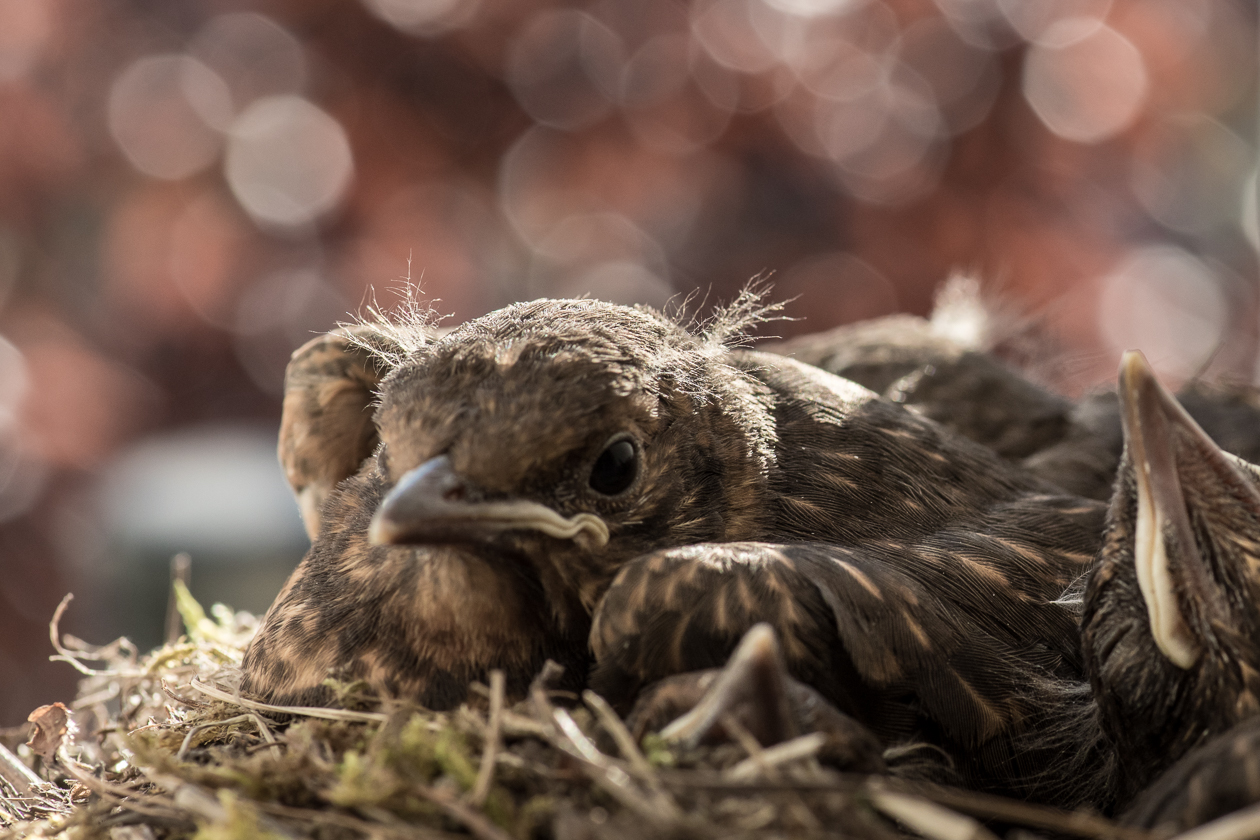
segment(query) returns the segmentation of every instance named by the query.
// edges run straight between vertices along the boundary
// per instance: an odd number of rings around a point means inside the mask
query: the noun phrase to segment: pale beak
[[[455,471],[448,456],[441,454],[405,474],[385,497],[372,519],[367,536],[371,544],[423,544],[484,541],[510,530],[533,530],[561,539],[574,539],[594,549],[608,543],[608,527],[601,518],[591,513],[579,513],[567,518],[541,503],[520,499],[483,501],[470,484]]]

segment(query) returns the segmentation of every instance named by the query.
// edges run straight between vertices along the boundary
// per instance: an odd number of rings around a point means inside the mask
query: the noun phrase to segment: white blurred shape
[[[374,15],[402,31],[417,35],[434,36],[465,25],[474,16],[480,5],[480,0],[363,0],[364,5]]]
[[[1088,35],[1102,26],[1113,0],[997,0],[997,4],[1008,22],[1025,40],[1047,46],[1065,46],[1072,41]],[[1055,24],[1067,20],[1076,20],[1072,27],[1055,29]]]
[[[812,66],[807,66],[800,69],[801,80],[810,91],[821,97],[832,100],[854,100],[869,94],[885,82],[889,57],[878,53],[874,53],[858,45],[842,39],[835,39],[829,45],[827,60],[820,62],[811,62]]]
[[[285,227],[300,227],[308,225],[337,206],[349,187],[354,169],[351,147],[345,131],[334,118],[307,100],[293,95],[261,98],[243,112],[233,124],[230,133],[225,165],[227,180],[233,193],[249,215],[259,224]]]
[[[1254,152],[1246,142],[1224,125],[1203,114],[1175,115],[1162,121],[1155,130],[1144,132],[1134,156],[1131,182],[1134,193],[1150,215],[1171,229],[1186,233],[1202,233],[1237,221],[1242,190],[1254,160]]]
[[[100,498],[111,533],[127,544],[165,551],[248,556],[288,549],[301,539],[302,530],[296,507],[276,459],[274,430],[226,426],[191,429],[147,438],[121,454],[102,476]]]
[[[1033,45],[1026,54],[1023,81],[1024,96],[1036,114],[1052,132],[1068,140],[1085,143],[1095,143],[1116,135],[1133,121],[1145,101],[1148,88],[1147,74],[1141,55],[1131,42],[1115,30],[1103,25],[1088,35],[1063,46]],[[1079,30],[1080,21],[1069,19],[1054,24],[1043,34],[1044,43],[1060,43],[1057,33]]]
[[[557,10],[535,14],[509,47],[507,62],[507,79],[517,100],[530,116],[541,124],[565,130],[575,130],[592,124],[607,114],[618,92],[624,59],[621,40],[612,30],[587,13],[573,10]]]
[[[0,428],[8,425],[26,393],[29,386],[29,376],[24,358],[18,348],[0,335]]]
[[[593,209],[603,204],[586,192],[567,187],[566,180],[571,155],[580,153],[576,143],[567,136],[545,126],[535,126],[523,134],[501,158],[498,187],[500,205],[516,232],[531,246],[536,246],[559,221],[572,214]]]
[[[1099,332],[1115,354],[1131,349],[1141,349],[1158,372],[1174,379],[1183,380],[1193,375],[1216,349],[1223,338],[1229,315],[1227,302],[1218,279],[1209,267],[1185,250],[1169,245],[1155,245],[1135,249],[1113,272],[1103,279],[1098,310]]]
[[[264,96],[299,93],[305,85],[307,74],[307,63],[302,47],[294,35],[269,18],[253,12],[221,14],[207,22],[197,34],[190,48],[190,53],[203,61],[217,72],[228,86],[235,109],[239,111],[251,102]]]
[[[0,523],[27,512],[38,499],[44,488],[48,475],[48,468],[33,456],[23,441],[18,415],[23,400],[31,385],[28,369],[21,350],[0,335]]]
[[[764,0],[766,5],[784,13],[803,18],[812,18],[839,15],[843,15],[861,8],[867,4],[870,0]]]
[[[1245,234],[1255,249],[1260,252],[1260,168],[1252,171],[1246,182],[1242,198],[1241,223]]]
[[[51,0],[0,0],[0,81],[15,80],[25,75],[38,57],[52,30]]]
[[[190,176],[207,167],[217,158],[223,141],[219,128],[226,124],[231,114],[231,98],[225,82],[204,63],[185,55],[165,54],[141,58],[129,65],[115,80],[109,93],[108,120],[111,133],[128,160],[141,172],[157,178],[176,180]]]

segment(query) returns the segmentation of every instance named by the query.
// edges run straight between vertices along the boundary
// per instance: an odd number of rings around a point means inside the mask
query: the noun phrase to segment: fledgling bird
[[[1048,389],[1019,364],[990,351],[1010,341],[1035,345],[1018,356],[1055,357],[1054,341],[1036,334],[1035,319],[1004,312],[1003,302],[986,297],[973,279],[955,275],[941,287],[930,319],[900,313],[845,325],[827,331],[764,345],[765,349],[792,357],[863,385],[893,401],[903,403],[953,431],[985,445],[1070,494],[1108,501],[1123,447],[1119,400],[1114,390],[1095,391],[1074,402]],[[1260,459],[1260,392],[1253,386],[1203,382],[1196,379],[1186,384],[1177,395],[1184,408],[1224,450],[1253,462]]]
[[[362,405],[354,419],[370,414],[378,443],[354,474],[328,496],[315,543],[266,617],[244,661],[245,690],[273,699],[316,696],[325,669],[401,688],[431,704],[450,705],[459,698],[427,689],[432,676],[496,668],[499,639],[521,634],[515,648],[580,662],[592,621],[614,576],[635,557],[668,547],[742,540],[912,543],[951,526],[1016,539],[997,564],[1021,554],[1024,528],[1008,511],[1023,505],[1050,513],[1035,521],[1057,559],[1046,564],[1042,551],[1013,571],[1001,567],[994,576],[1031,574],[1038,598],[1051,598],[1094,554],[1102,507],[1054,495],[1050,488],[981,447],[848,381],[788,359],[733,347],[733,338],[760,310],[747,296],[699,335],[652,311],[585,300],[523,302],[484,316],[434,339],[422,322],[366,327],[384,338],[356,339],[382,365],[376,400]],[[457,622],[433,636],[425,609],[458,618],[470,599],[484,606],[489,625]],[[477,584],[426,590],[435,567],[451,582],[475,566]],[[500,596],[508,604],[497,617],[489,607]],[[432,664],[439,646],[446,651],[446,667]],[[739,639],[713,654],[719,665]],[[520,613],[535,617],[520,630],[514,625]]]
[[[1119,759],[1121,803],[1130,798],[1178,758],[1210,738],[1260,714],[1260,481],[1255,467],[1222,451],[1174,398],[1161,387],[1140,354],[1132,351],[1123,358],[1120,387],[1125,446],[1099,562],[1085,592],[1082,626],[1084,652],[1105,733],[1114,744]]]
[[[931,320],[902,313],[844,325],[834,329],[773,344],[765,348],[854,381],[895,402],[907,405],[957,433],[987,446],[1009,459],[1023,458],[1060,442],[1068,431],[1073,403],[1025,377],[1021,372],[942,327],[952,308],[939,306]],[[983,307],[976,288],[964,306],[982,319]],[[958,282],[950,280],[939,298],[958,299]]]

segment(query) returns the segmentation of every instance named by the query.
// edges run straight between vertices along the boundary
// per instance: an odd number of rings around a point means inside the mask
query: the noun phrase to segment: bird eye
[[[610,496],[621,493],[633,483],[637,473],[637,450],[632,440],[621,438],[609,444],[598,457],[592,469],[588,485],[598,493]]]

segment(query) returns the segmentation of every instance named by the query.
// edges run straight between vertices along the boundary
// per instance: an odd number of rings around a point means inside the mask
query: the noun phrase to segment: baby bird
[[[1082,621],[1084,652],[1105,733],[1114,744],[1120,763],[1122,803],[1168,766],[1202,742],[1260,714],[1260,492],[1257,473],[1253,466],[1222,451],[1157,381],[1140,353],[1130,352],[1123,360],[1120,385],[1125,446],[1098,566],[1087,587]]]
[[[732,347],[732,340],[759,310],[748,296],[699,335],[652,311],[585,300],[523,302],[486,315],[435,339],[420,323],[365,326],[366,335],[342,334],[353,361],[315,365],[313,399],[286,396],[286,428],[310,422],[299,418],[344,389],[333,381],[353,370],[354,392],[367,401],[346,400],[344,419],[318,418],[344,438],[378,445],[322,466],[305,465],[289,475],[316,476],[302,487],[327,488],[356,456],[365,460],[328,495],[313,547],[271,609],[244,660],[245,689],[268,698],[315,698],[328,670],[442,706],[458,702],[455,691],[430,689],[505,663],[520,674],[539,656],[551,656],[582,672],[591,622],[617,572],[637,557],[670,547],[743,541],[912,544],[947,527],[975,530],[1001,540],[1023,527],[1005,511],[1033,499],[1054,498],[1040,531],[1059,559],[1038,571],[1041,554],[996,576],[1032,575],[1037,598],[1053,597],[1093,556],[1102,507],[1064,497],[975,444],[848,381],[782,357]],[[730,643],[712,654],[721,663],[747,627],[730,627]],[[1016,546],[999,555],[998,567],[1024,549]],[[357,384],[383,372],[374,389]]]

